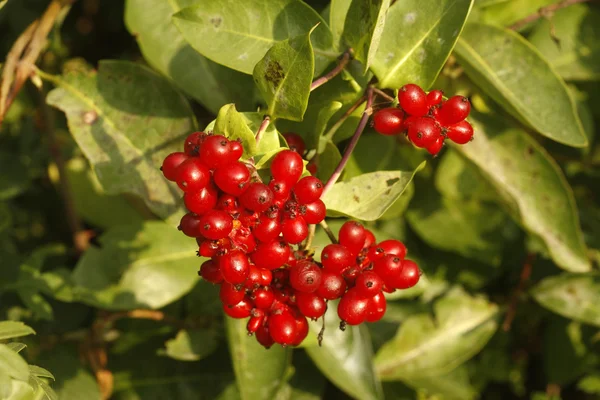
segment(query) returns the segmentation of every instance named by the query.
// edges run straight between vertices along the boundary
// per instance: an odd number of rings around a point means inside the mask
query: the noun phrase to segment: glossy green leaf
[[[557,11],[552,17],[551,23],[544,19],[539,22],[528,39],[550,63],[565,80],[600,80],[600,45],[597,39],[600,35],[600,11],[596,8],[581,4],[575,4]],[[559,40],[559,44],[552,40],[551,31]]]
[[[26,381],[29,377],[29,369],[27,364],[23,358],[17,353],[12,350],[4,344],[0,344],[0,372],[11,377],[22,381]]]
[[[331,29],[333,37],[333,42],[335,46],[342,50],[345,45],[343,38],[344,27],[347,15],[350,7],[352,3],[352,0],[332,0],[330,9],[329,14],[329,25]]]
[[[35,334],[35,331],[31,328],[23,323],[18,321],[0,321],[0,340],[12,339],[18,337],[26,336],[28,335]]]
[[[204,358],[215,350],[217,346],[217,342],[214,333],[207,330],[180,330],[175,338],[168,340],[165,344],[165,349],[164,354],[167,356],[180,361],[196,361]]]
[[[566,274],[548,277],[534,287],[531,291],[533,298],[544,307],[562,316],[596,326],[600,326],[600,275],[596,273],[578,274]]]
[[[182,8],[197,4],[200,0],[127,0],[125,10],[125,22],[129,30],[135,37],[145,58],[150,65],[172,80],[182,90],[196,99],[215,115],[222,105],[234,102],[242,109],[251,109],[255,107],[254,82],[249,76],[222,66],[206,58],[194,50],[185,40],[171,20],[171,16]]]
[[[337,167],[342,157],[338,148],[331,141],[327,141],[322,151],[318,156],[317,169],[317,177],[323,182],[327,182]]]
[[[427,89],[432,85],[451,52],[462,30],[473,4],[473,0],[437,0],[424,2],[417,0],[397,1],[389,10],[385,27],[378,50],[372,62],[372,69],[379,80],[379,86],[392,89],[397,89],[408,83],[415,83]]]
[[[332,34],[327,25],[313,9],[300,0],[273,0],[266,3],[261,0],[245,0],[242,7],[237,0],[206,0],[195,6],[184,8],[173,16],[173,21],[189,44],[201,54],[219,64],[251,75],[255,65],[276,42],[288,39],[309,32],[315,25],[320,24],[313,33],[312,38],[315,55],[315,73],[320,73],[338,54],[332,50]]]
[[[461,64],[471,79],[504,108],[514,116],[543,135],[557,142],[574,147],[584,147],[588,144],[574,102],[562,80],[535,48],[520,35],[510,30],[481,24],[467,24],[456,46],[455,50]]]
[[[480,19],[484,22],[501,26],[508,26],[513,24],[522,19],[538,12],[539,9],[557,2],[559,0],[489,0],[489,2],[482,4],[483,7],[480,14]]]
[[[429,377],[421,377],[413,378],[406,382],[407,385],[421,391],[434,396],[436,395],[445,400],[472,400],[477,398],[477,392],[469,380],[469,371],[465,366],[461,366],[448,373]]]
[[[376,220],[390,208],[404,192],[408,184],[412,181],[414,174],[424,167],[424,162],[413,171],[382,171],[364,174],[343,182],[336,183],[322,198],[326,205],[329,216],[345,215],[354,218],[367,221]]]
[[[176,223],[181,215],[180,201],[181,195],[176,185],[165,180],[159,169],[165,156],[171,152],[180,150],[180,138],[195,129],[194,116],[185,98],[173,88],[169,82],[143,66],[127,62],[115,61],[101,61],[97,73],[77,65],[60,77],[52,80],[58,87],[48,94],[47,102],[66,113],[71,133],[96,173],[107,194],[132,193],[142,198],[151,210],[161,217]]]
[[[472,114],[471,121],[475,127],[475,140],[466,145],[457,147],[461,154],[477,166],[485,178],[492,184],[511,213],[512,217],[530,233],[539,237],[545,244],[555,263],[563,269],[575,272],[589,271],[590,267],[582,237],[576,207],[571,189],[559,167],[537,142],[520,129],[512,127],[499,118],[485,117],[479,114]]]
[[[381,385],[374,370],[372,361],[373,351],[368,330],[364,325],[358,326],[347,326],[344,332],[339,329],[339,318],[336,313],[337,303],[329,301],[328,310],[325,316],[325,328],[322,346],[314,345],[306,348],[306,352],[324,375],[339,388],[354,398],[365,400],[382,399],[383,395]],[[310,322],[311,331],[309,335],[316,336],[321,329],[322,321]]]
[[[236,110],[235,104],[229,104],[222,107],[219,111],[213,128],[215,133],[220,134],[232,140],[239,139],[242,143],[244,150],[244,158],[249,158],[256,154],[257,148],[256,142],[254,134],[247,125],[242,114]]]
[[[268,50],[262,59],[258,61],[253,71],[254,80],[267,104],[267,114],[272,118],[282,118],[301,122],[307,107],[314,70],[314,58],[311,40],[312,30],[307,33],[276,43]]]
[[[386,16],[391,3],[391,0],[352,0],[346,16],[343,33],[343,42],[354,50],[354,57],[363,63],[365,72],[368,70],[377,52],[386,21]]]
[[[434,304],[435,319],[427,313],[409,317],[400,327],[395,338],[380,348],[375,359],[376,370],[383,380],[401,380],[406,381],[447,373],[477,354],[491,338],[498,326],[496,319],[498,307],[481,297],[472,297],[459,288],[453,290]]]
[[[20,156],[4,151],[0,151],[0,171],[10,171],[10,173],[4,173],[0,174],[0,200],[9,199],[18,195],[25,191],[29,185],[30,179],[27,172],[27,168],[21,161]]]
[[[257,342],[256,338],[248,336],[246,327],[247,321],[235,319],[225,316],[225,322],[227,337],[241,400],[271,399],[284,384],[289,376],[291,363],[292,349],[275,346],[267,350]]]

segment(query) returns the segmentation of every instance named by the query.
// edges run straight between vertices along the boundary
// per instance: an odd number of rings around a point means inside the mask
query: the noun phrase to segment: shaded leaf
[[[446,374],[427,377],[421,377],[413,378],[406,382],[407,385],[432,395],[437,395],[446,400],[467,400],[477,398],[477,391],[470,382],[469,376],[469,372],[466,367],[461,366]]]
[[[339,150],[337,146],[330,141],[327,141],[322,151],[318,156],[318,160],[317,177],[323,182],[327,182],[337,167],[342,157]]]
[[[24,359],[17,353],[12,350],[4,344],[0,344],[0,373],[22,381],[26,381],[29,376],[29,371],[28,366]]]
[[[379,80],[379,86],[385,88],[396,89],[408,83],[415,83],[427,89],[432,85],[451,52],[462,30],[473,4],[473,0],[437,0],[424,2],[418,0],[396,1],[388,12],[386,25],[382,35],[380,45],[372,64],[372,69]]]
[[[0,340],[12,339],[18,337],[30,335],[36,333],[33,329],[21,322],[15,321],[0,321]]]
[[[518,34],[510,30],[481,24],[467,24],[455,48],[461,64],[471,79],[504,108],[514,116],[546,137],[563,144],[574,147],[585,147],[588,143],[573,100],[569,94],[563,81],[531,44]]]
[[[49,371],[41,367],[34,365],[29,365],[29,370],[31,374],[37,377],[43,378],[47,378],[52,380],[56,380],[53,374]]]
[[[30,382],[37,391],[42,393],[41,400],[59,400],[58,396],[54,390],[43,380],[35,376],[31,376]]]
[[[25,345],[25,344],[17,342],[10,342],[5,344],[12,350],[17,353],[19,353],[28,346]]]
[[[4,151],[0,151],[0,171],[10,171],[10,173],[4,173],[0,174],[0,200],[4,200],[12,198],[20,194],[28,188],[30,181],[27,171],[27,168],[21,161],[18,155]]]
[[[577,384],[577,388],[587,393],[592,394],[600,394],[600,372],[595,372],[590,374],[582,378]]]
[[[338,49],[342,50],[344,46],[343,35],[346,18],[350,7],[352,3],[352,0],[332,0],[329,13],[329,25],[331,29],[333,37],[333,43]]]
[[[489,0],[487,5],[484,0],[482,11],[480,17],[483,21],[491,24],[503,26],[508,26],[530,15],[537,13],[540,8],[557,2],[557,0],[500,0]],[[481,1],[477,0],[479,4]]]
[[[168,340],[165,344],[166,349],[164,351],[165,355],[174,359],[182,361],[196,361],[204,358],[215,350],[217,345],[216,339],[214,334],[207,330],[180,330],[175,338]]]

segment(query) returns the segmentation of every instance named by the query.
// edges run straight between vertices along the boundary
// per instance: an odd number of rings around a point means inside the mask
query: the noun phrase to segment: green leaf
[[[556,264],[563,269],[575,272],[584,272],[590,270],[590,263],[586,256],[586,248],[583,241],[572,191],[559,167],[537,142],[520,129],[509,126],[500,118],[485,117],[480,114],[472,113],[471,120],[475,128],[475,140],[466,145],[456,147],[462,154],[475,165],[496,190],[513,218],[528,231],[543,241]]]
[[[221,106],[228,103],[236,103],[240,109],[251,109],[255,107],[254,82],[249,76],[222,66],[206,58],[194,50],[185,40],[179,31],[172,22],[171,16],[182,8],[200,3],[198,0],[127,0],[125,10],[125,22],[128,29],[135,37],[145,58],[152,67],[171,79],[181,89],[204,105],[211,113],[216,114]]]
[[[36,333],[33,329],[21,322],[15,321],[0,321],[0,340],[12,339],[18,337],[30,335]]]
[[[582,378],[577,384],[577,388],[582,391],[589,394],[600,394],[600,372],[594,372]]]
[[[372,361],[373,351],[368,329],[364,325],[358,326],[347,326],[345,332],[339,329],[339,319],[336,312],[337,302],[329,301],[328,310],[325,316],[325,328],[322,346],[314,345],[306,348],[306,352],[324,375],[339,388],[352,397],[363,400],[382,399],[383,395],[381,385],[375,373]],[[316,322],[310,322],[311,333],[308,335],[317,335],[321,328],[321,321]]]
[[[432,85],[451,52],[462,30],[474,0],[439,0],[429,1],[409,0],[396,2],[389,10],[385,27],[377,53],[372,62],[372,69],[379,80],[379,86],[385,88],[396,89],[408,83],[414,83],[426,88]]]
[[[466,367],[461,366],[446,374],[439,375],[428,377],[419,377],[411,379],[405,383],[418,390],[435,396],[436,395],[445,400],[471,400],[477,398],[477,392],[469,381],[469,372]]]
[[[279,346],[274,346],[268,350],[258,343],[256,339],[248,336],[246,327],[247,321],[236,319],[225,316],[225,323],[228,341],[240,396],[242,400],[259,399],[271,399],[289,377],[291,362],[292,349]]]
[[[180,150],[180,139],[195,128],[194,116],[185,98],[172,87],[170,83],[147,68],[136,64],[118,61],[101,61],[97,73],[80,67],[52,80],[58,87],[48,94],[48,103],[66,112],[71,133],[96,173],[107,194],[132,193],[142,198],[154,213],[174,223],[178,222],[181,214],[180,194],[175,185],[165,180],[159,169],[165,156],[171,152]]]
[[[12,350],[17,353],[19,353],[28,346],[24,344],[17,342],[10,342],[5,344]]]
[[[0,344],[0,373],[7,375],[15,379],[19,380],[24,381],[28,380],[29,376],[29,371],[28,366],[24,359],[17,353],[12,350],[4,344]]]
[[[499,308],[482,297],[472,297],[458,287],[434,303],[435,320],[427,313],[409,317],[401,326],[393,340],[382,346],[377,353],[375,360],[376,371],[383,380],[402,380],[406,382],[416,379],[448,373],[478,353],[490,339],[498,327],[496,319]]]
[[[204,358],[215,350],[217,346],[217,342],[213,332],[206,330],[180,330],[175,338],[168,340],[165,344],[166,348],[164,352],[165,355],[174,359],[182,361],[196,361]]]
[[[262,59],[258,61],[253,71],[253,77],[268,106],[267,114],[272,118],[283,118],[296,121],[301,121],[307,108],[314,68],[314,58],[311,40],[312,30],[307,33],[276,43],[269,49]]]
[[[375,220],[382,216],[396,201],[404,192],[407,186],[412,180],[414,174],[423,168],[426,163],[423,163],[413,171],[382,171],[364,174],[343,182],[336,183],[325,195],[322,199],[326,205],[329,216],[345,215],[354,218],[367,221]]]
[[[391,1],[389,0],[353,0],[348,10],[344,24],[343,37],[344,43],[354,49],[354,57],[363,63],[365,72],[368,70],[377,52],[386,21],[386,17]]]
[[[488,4],[482,4],[482,11],[480,17],[482,21],[495,25],[504,26],[508,26],[530,15],[537,13],[540,8],[544,7],[557,2],[557,0],[488,0]]]
[[[32,376],[29,383],[33,383],[32,387],[36,388],[36,396],[38,393],[42,393],[41,400],[59,400],[58,396],[54,390],[43,380],[36,376]]]
[[[12,198],[20,194],[26,190],[30,183],[30,179],[28,175],[27,168],[23,163],[18,155],[4,151],[0,151],[0,171],[10,171],[10,173],[4,173],[0,174],[0,200],[4,200]]]
[[[0,233],[4,231],[10,227],[12,219],[10,210],[8,204],[3,202],[0,202]]]
[[[541,19],[528,39],[550,63],[565,80],[600,80],[600,71],[597,67],[600,63],[600,44],[594,39],[600,36],[600,11],[596,8],[581,4],[575,4],[554,12],[550,23],[547,19]],[[560,41],[560,45],[551,38],[551,31]]]
[[[12,379],[9,375],[2,371],[0,371],[0,399],[10,399],[10,397],[13,391]]]
[[[331,176],[337,167],[342,157],[339,150],[337,146],[330,141],[326,141],[323,151],[318,155],[318,161],[317,176],[322,182],[326,182]]]
[[[535,300],[544,307],[556,313],[565,317],[596,326],[600,326],[600,275],[596,272],[584,274],[574,274],[566,273],[556,276],[552,276],[545,279],[532,289],[531,293]]]
[[[339,49],[343,49],[345,45],[343,39],[344,26],[348,12],[352,3],[352,0],[332,0],[331,3],[329,17],[329,25],[331,29],[333,37],[333,41],[334,45]]]
[[[29,365],[29,370],[31,374],[37,377],[50,379],[55,380],[55,378],[53,374],[49,371],[41,367],[34,365]]]
[[[585,147],[588,143],[573,100],[569,94],[564,83],[544,58],[520,35],[510,30],[481,24],[467,24],[455,48],[459,61],[471,79],[512,115],[541,134],[557,142],[574,147]]]
[[[236,110],[235,104],[229,104],[222,107],[219,111],[214,126],[214,132],[222,135],[232,140],[240,139],[244,149],[244,158],[247,159],[256,154],[257,150],[256,140],[254,134],[247,125],[242,114]]]
[[[261,0],[245,0],[242,8],[237,0],[207,0],[196,6],[184,8],[173,16],[174,23],[191,46],[204,56],[222,65],[247,74],[252,74],[255,65],[276,42],[288,39],[309,32],[315,25],[320,24],[311,36],[315,54],[315,73],[319,74],[337,55],[332,49],[332,35],[327,25],[316,11],[300,0],[273,0],[266,3]]]

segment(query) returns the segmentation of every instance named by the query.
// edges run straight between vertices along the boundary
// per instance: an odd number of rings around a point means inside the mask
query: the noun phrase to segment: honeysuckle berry
[[[440,90],[431,90],[427,95],[427,104],[430,108],[437,105],[441,103],[443,99],[443,92]]]
[[[339,318],[348,325],[358,325],[364,322],[367,319],[369,299],[362,298],[354,288],[347,291],[342,297],[338,304],[338,308],[337,310]]]
[[[301,156],[297,153],[291,150],[283,150],[276,155],[273,159],[270,168],[273,179],[285,182],[292,185],[296,183],[302,174],[303,168],[303,162]]]
[[[321,284],[322,274],[321,269],[313,262],[302,261],[289,269],[289,281],[292,287],[298,292],[311,293],[316,291]]]
[[[428,112],[429,108],[427,102],[427,96],[420,86],[413,84],[408,84],[399,89],[398,98],[400,106],[407,114],[418,117],[425,116]]]
[[[250,173],[245,164],[236,161],[222,166],[214,170],[213,177],[214,181],[218,188],[228,194],[236,196],[240,196],[245,190],[250,181]]]
[[[317,319],[324,315],[327,309],[327,306],[323,298],[314,293],[307,293],[299,291],[295,293],[296,300],[296,304],[300,312],[305,316],[312,319]]]
[[[295,318],[289,311],[284,311],[284,312],[272,314],[268,320],[269,331],[274,342],[284,345],[290,345],[295,341],[298,330]]]
[[[369,322],[376,322],[380,320],[384,315],[386,311],[387,307],[387,303],[384,293],[380,292],[368,300],[367,315],[366,320]]]
[[[458,123],[466,119],[470,112],[470,102],[465,96],[453,96],[442,105],[436,119],[441,125],[447,127]]]
[[[426,148],[434,143],[441,134],[441,130],[432,118],[426,117],[418,117],[408,128],[408,138],[414,145],[420,148]]]
[[[472,140],[473,136],[473,127],[468,121],[462,121],[458,123],[449,127],[446,132],[448,139],[449,139],[458,144],[465,144]]]
[[[178,167],[185,161],[190,157],[183,152],[176,152],[168,155],[164,160],[161,167],[161,170],[166,179],[171,181],[175,181],[177,177],[176,172]]]
[[[404,123],[404,112],[400,109],[393,107],[389,107],[377,111],[373,116],[373,127],[378,133],[389,136],[400,134],[404,128],[403,121]]]
[[[306,146],[304,141],[302,137],[294,132],[288,132],[283,134],[283,138],[284,137],[290,149],[295,152],[302,156],[306,150]]]

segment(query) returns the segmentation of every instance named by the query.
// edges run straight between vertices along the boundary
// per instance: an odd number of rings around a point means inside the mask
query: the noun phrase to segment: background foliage
[[[594,2],[542,0],[319,0],[134,0],[118,1],[80,0],[60,12],[38,63],[42,92],[29,82],[18,95],[3,122],[0,137],[0,321],[0,399],[346,399],[592,399],[600,396],[600,199],[600,146],[596,134],[600,116],[600,9]],[[425,274],[417,287],[391,295],[384,321],[339,332],[335,312],[327,313],[324,346],[315,343],[319,324],[301,349],[274,347],[268,352],[246,336],[244,322],[223,318],[216,288],[198,279],[194,240],[184,238],[175,228],[182,214],[179,195],[157,169],[165,155],[178,148],[187,133],[213,124],[244,142],[246,153],[262,168],[283,145],[277,132],[296,131],[319,157],[319,177],[326,181],[338,162],[363,110],[359,108],[340,126],[334,123],[359,98],[372,77],[382,89],[395,89],[409,82],[471,97],[476,140],[463,147],[448,147],[434,160],[402,140],[365,132],[340,181],[326,196],[333,231],[348,217],[364,221],[378,236],[404,240]],[[11,0],[0,2],[0,48],[3,55],[30,23],[44,13],[48,0]],[[310,81],[336,66],[336,59],[350,45],[356,57],[341,75],[310,93]],[[253,135],[262,119],[262,110],[276,118],[257,147]],[[314,243],[317,251],[329,241],[319,230]],[[284,71],[285,79],[269,78],[275,63]],[[73,245],[73,228],[85,244]]]

